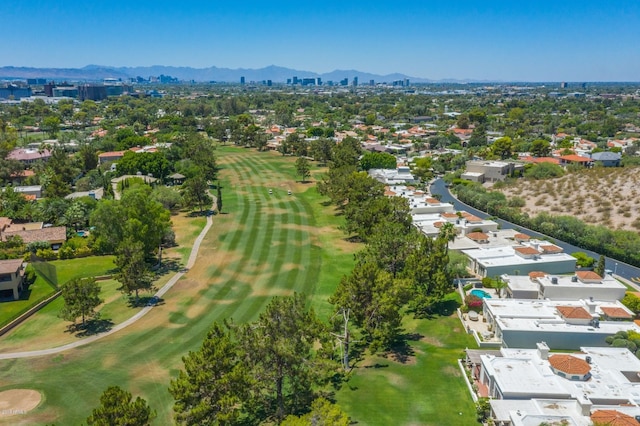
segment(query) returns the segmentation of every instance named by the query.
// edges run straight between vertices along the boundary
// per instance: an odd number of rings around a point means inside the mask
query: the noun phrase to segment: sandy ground
[[[38,406],[41,401],[42,397],[40,393],[34,390],[24,389],[13,389],[0,392],[0,418],[24,414]]]
[[[521,209],[531,215],[546,212],[556,215],[567,215],[574,216],[589,224],[600,225],[621,229],[636,231],[640,231],[640,168],[596,168],[567,174],[559,178],[540,181],[521,179],[514,184],[499,190],[509,197],[518,196],[524,200],[525,206]]]

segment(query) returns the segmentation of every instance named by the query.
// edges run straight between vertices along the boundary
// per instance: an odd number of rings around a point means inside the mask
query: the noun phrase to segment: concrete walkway
[[[52,348],[40,350],[0,354],[0,360],[7,359],[25,358],[56,354],[71,349],[86,345],[122,330],[134,323],[147,314],[150,310],[154,308],[154,304],[146,306],[130,318],[114,327],[110,330],[103,333],[98,334],[64,345]],[[188,269],[192,268],[195,263],[201,243],[212,226],[212,219],[213,215],[208,215],[205,226],[194,242],[185,270],[178,272],[161,288],[155,293],[154,298],[160,298],[175,285],[176,282],[185,274]],[[214,207],[215,205],[215,196],[214,198]]]

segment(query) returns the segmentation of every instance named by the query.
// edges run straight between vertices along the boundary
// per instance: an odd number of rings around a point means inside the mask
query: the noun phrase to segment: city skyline
[[[86,4],[75,0],[63,0],[54,4],[44,1],[12,2],[4,9],[0,37],[8,42],[8,49],[0,62],[0,66],[78,68],[91,64],[119,67],[130,67],[159,65],[200,68],[216,67],[257,69],[272,65],[311,71],[320,74],[339,69],[351,69],[374,74],[399,73],[418,78],[501,81],[638,81],[640,74],[640,3],[623,0],[611,5],[596,0],[554,2],[543,0],[530,4],[508,1],[477,2],[464,0],[451,4],[433,1],[396,3],[355,1],[345,4],[332,0],[312,5],[287,1],[217,4],[201,1],[179,3],[165,1],[99,2],[86,9]]]

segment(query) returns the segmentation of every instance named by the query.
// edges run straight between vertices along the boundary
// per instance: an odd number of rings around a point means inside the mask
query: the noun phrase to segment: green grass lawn
[[[475,340],[463,331],[459,319],[454,315],[450,317],[439,317],[427,320],[416,320],[408,317],[404,324],[407,333],[416,334],[409,343],[413,353],[406,362],[402,363],[390,357],[369,356],[357,364],[350,379],[337,394],[337,403],[361,425],[415,425],[452,426],[477,424],[474,404],[470,396],[457,362],[466,347],[475,347]]]
[[[92,256],[86,258],[62,260],[48,262],[50,266],[46,271],[55,271],[46,273],[49,275],[49,282],[38,275],[34,282],[22,296],[21,300],[2,302],[0,304],[0,326],[3,326],[33,306],[55,293],[56,289],[51,285],[59,285],[73,278],[80,277],[86,277],[96,275],[105,275],[114,269],[113,256]]]
[[[23,291],[19,300],[11,300],[0,302],[0,327],[1,327],[8,323],[41,301],[52,295],[56,292],[56,289],[45,280],[38,276],[33,283],[27,289]]]
[[[58,317],[60,311],[64,304],[64,300],[60,297],[40,310],[28,320],[12,331],[3,338],[0,352],[8,352],[43,349],[72,342],[80,338],[77,334],[69,332],[67,326],[71,323]],[[104,301],[96,310],[100,315],[100,319],[111,321],[114,325],[122,322],[132,316],[139,308],[132,308],[128,302],[128,298],[119,291],[120,283],[112,279],[99,281],[101,288],[100,298]]]
[[[231,318],[238,323],[254,320],[274,296],[287,295],[295,291],[307,294],[312,305],[324,318],[331,314],[330,307],[326,301],[343,275],[349,273],[353,265],[353,253],[358,247],[344,241],[344,234],[334,229],[340,221],[331,208],[323,205],[312,184],[295,183],[295,158],[232,147],[222,147],[218,150],[223,200],[223,214],[214,216],[212,229],[204,240],[197,264],[164,296],[164,302],[141,320],[123,331],[88,345],[56,355],[27,359],[0,361],[0,390],[11,388],[33,388],[42,392],[46,398],[39,407],[26,415],[12,418],[10,424],[81,424],[97,404],[100,395],[109,385],[118,385],[146,399],[158,414],[154,425],[172,424],[172,399],[167,390],[170,381],[182,366],[181,357],[191,350],[196,350],[213,322]],[[415,362],[403,365],[381,358],[378,363],[390,365],[380,368],[358,368],[352,378],[337,395],[338,401],[359,424],[473,424],[471,398],[462,391],[463,383],[453,361],[469,343],[466,334],[453,331],[459,324],[447,320],[409,321],[406,328],[430,337],[413,342],[417,355]],[[461,423],[447,423],[450,412],[463,412]],[[66,268],[60,268],[58,276],[67,276]],[[390,415],[397,420],[383,423]]]

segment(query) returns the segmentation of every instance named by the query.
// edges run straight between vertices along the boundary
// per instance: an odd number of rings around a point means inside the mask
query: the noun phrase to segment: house
[[[27,199],[38,199],[42,198],[42,185],[32,185],[30,186],[14,186],[13,188],[14,192],[23,194]]]
[[[19,299],[19,294],[22,289],[24,274],[23,262],[22,259],[13,259],[9,260],[0,260],[0,291],[10,290],[12,293],[13,299]]]
[[[88,191],[80,191],[69,194],[64,198],[67,199],[75,199],[85,197],[89,197],[98,200],[102,199],[104,195],[104,189],[102,188],[98,188]]]
[[[579,164],[585,167],[589,167],[593,164],[593,160],[591,158],[578,155],[574,154],[568,155],[563,155],[559,157],[560,165],[565,166],[571,164]]]
[[[507,177],[515,173],[521,173],[525,170],[523,164],[513,162],[493,161],[471,160],[466,162],[466,171],[461,176],[460,178],[480,183],[502,181]]]
[[[47,149],[25,148],[17,148],[8,153],[7,159],[16,160],[26,165],[35,163],[39,161],[43,161],[44,162],[50,159],[52,152]]]
[[[367,172],[371,177],[382,183],[389,185],[395,185],[407,183],[407,184],[418,183],[419,179],[415,178],[411,172],[410,168],[407,166],[401,166],[394,169],[371,169]]]
[[[507,297],[517,299],[537,299],[566,300],[587,299],[592,298],[609,301],[622,300],[626,292],[625,286],[609,275],[602,277],[591,271],[578,271],[572,275],[558,276],[539,271],[534,271],[525,276],[507,275],[501,277],[506,284]]]
[[[492,246],[484,248],[461,250],[469,259],[468,269],[473,273],[481,277],[492,277],[506,275],[520,275],[535,271],[543,271],[550,274],[567,274],[575,272],[576,259],[563,251],[560,247],[550,244],[542,244],[538,241],[530,241],[521,245],[511,246]],[[552,246],[555,248],[545,247],[540,246]]]
[[[98,158],[99,164],[103,164],[106,162],[110,162],[117,161],[123,158],[124,154],[127,151],[113,151],[109,152],[105,152],[98,155]]]
[[[620,153],[614,152],[605,151],[603,152],[599,152],[590,154],[591,161],[601,164],[605,167],[619,167],[621,164],[621,159],[622,157]]]
[[[631,320],[632,313],[618,301],[598,301],[590,299],[571,300],[544,300],[504,299],[484,298],[483,303],[483,316],[486,320],[487,328],[492,334],[486,341],[512,348],[531,348],[538,341],[545,341],[552,349],[577,349],[582,346],[606,346],[606,338],[622,331],[640,331],[640,327]],[[627,319],[612,320],[609,315],[619,308],[627,314]]]
[[[626,348],[602,347],[581,347],[579,353],[550,353],[546,342],[539,342],[534,349],[501,349],[498,354],[490,353],[477,355],[480,359],[480,368],[472,371],[485,395],[490,397],[491,414],[494,424],[502,426],[521,426],[547,424],[558,424],[580,426],[590,426],[594,424],[621,425],[640,425],[636,419],[640,414],[640,382],[637,375],[640,368],[640,360]]]
[[[57,250],[67,239],[65,226],[56,227],[44,226],[43,222],[19,223],[13,223],[11,219],[5,218],[0,218],[0,241],[7,241],[10,237],[19,236],[25,244],[40,241],[44,241],[48,242],[53,250]]]

